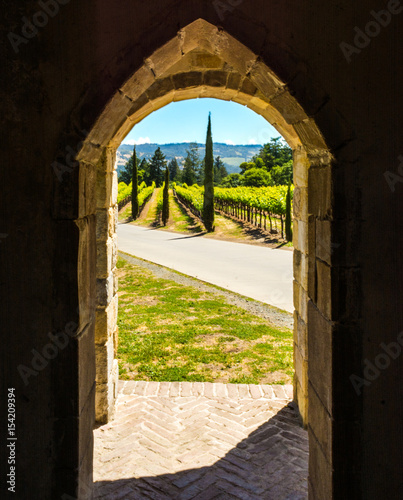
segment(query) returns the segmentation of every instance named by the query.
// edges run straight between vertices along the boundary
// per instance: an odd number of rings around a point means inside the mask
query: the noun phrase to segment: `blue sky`
[[[212,112],[212,129],[214,142],[233,144],[263,144],[267,142],[273,137],[281,136],[264,118],[244,106],[231,102],[215,99],[202,98],[172,103],[151,114],[134,127],[122,142],[124,144],[141,144],[147,142],[161,144],[170,143],[193,142],[205,143],[208,113]]]

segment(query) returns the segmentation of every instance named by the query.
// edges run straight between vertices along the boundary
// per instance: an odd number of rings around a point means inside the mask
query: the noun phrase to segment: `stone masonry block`
[[[222,59],[215,54],[213,54],[206,52],[202,52],[194,51],[191,55],[191,67],[202,69],[220,69],[223,67],[223,63]]]
[[[115,294],[114,285],[115,278],[113,272],[107,278],[97,279],[96,281],[97,303],[97,307],[107,307],[111,301]]]
[[[173,101],[176,102],[183,101],[181,100],[195,99],[199,98],[201,93],[202,89],[201,87],[193,87],[195,88],[180,90],[176,90],[174,94]]]
[[[294,401],[298,404],[298,409],[302,418],[303,424],[306,429],[308,422],[308,398],[307,391],[304,391],[300,382],[300,381],[295,373],[293,387]]]
[[[297,282],[306,290],[308,290],[308,256],[302,253],[298,250],[294,250],[293,254],[294,264],[294,277]]]
[[[112,371],[113,365],[114,356],[113,341],[113,337],[109,341],[102,345],[95,345],[96,365],[96,382],[104,384],[104,383],[108,383],[109,377]]]
[[[296,130],[299,137],[307,152],[311,154],[317,154],[328,149],[323,137],[314,121],[310,117],[301,121],[293,124]]]
[[[241,87],[240,85],[239,91],[245,94],[250,96],[254,96],[255,95],[257,91],[257,87],[256,86],[249,78],[245,77],[242,82]]]
[[[110,302],[106,308],[101,308],[97,309],[96,313],[95,332],[95,343],[100,345],[104,344],[111,339],[116,328],[117,317],[118,309],[118,298],[116,294]]]
[[[184,54],[186,54],[196,49],[199,50],[201,49],[211,53],[215,53],[214,48],[218,45],[219,37],[219,32],[217,28],[211,24],[201,19],[198,19],[184,28],[179,33],[181,40],[181,47]]]
[[[95,144],[98,144],[105,147],[108,146],[110,140],[117,132],[127,118],[131,113],[131,109],[133,105],[133,101],[125,95],[120,93],[116,93],[113,98],[111,103],[107,110],[103,112],[92,129],[88,137],[89,141]]]
[[[296,374],[305,393],[307,391],[308,383],[308,360],[304,357],[296,345],[295,347],[294,358],[295,370]]]
[[[316,239],[315,237],[316,256],[323,261],[330,265],[331,263],[331,258],[333,251],[332,243],[331,222],[326,220],[316,220]]]
[[[106,241],[109,237],[113,237],[116,232],[117,219],[118,209],[117,205],[108,209],[101,209],[97,210],[96,217],[96,237],[97,241]]]
[[[332,453],[332,420],[330,415],[322,403],[311,384],[308,384],[309,410],[309,426],[317,439],[321,444],[322,449],[327,460],[331,463]]]
[[[226,85],[227,79],[227,75],[225,72],[221,71],[206,71],[204,74],[203,81],[204,85],[210,86],[213,87],[225,87]]]
[[[308,218],[308,188],[303,188],[295,187],[293,195],[293,212],[294,220],[299,220],[307,222]]]
[[[112,194],[114,178],[114,173],[107,173],[98,166],[96,186],[97,209],[108,208],[113,205],[112,200]]]
[[[96,260],[97,268],[97,279],[103,279],[108,278],[114,266],[112,264],[115,259],[115,255],[113,254],[117,252],[116,245],[117,238],[108,238],[107,242],[101,241],[97,243],[97,256]]]
[[[181,41],[179,37],[175,37],[155,52],[145,61],[146,65],[150,68],[156,77],[159,78],[165,74],[171,67],[181,59],[182,55]]]
[[[86,162],[80,162],[79,167],[79,218],[95,213],[96,207],[96,179],[97,175],[95,166]]]
[[[308,254],[308,225],[306,222],[298,220],[294,220],[293,233],[294,248],[298,250],[303,254]]]
[[[317,284],[317,305],[319,309],[322,313],[327,319],[331,319],[332,311],[332,291],[331,287],[332,283],[331,276],[331,267],[327,264],[317,259],[316,262]]]
[[[94,397],[92,393],[95,388],[95,379],[96,365],[95,354],[94,331],[94,323],[90,323],[86,328],[79,336],[77,339],[78,361],[79,378],[78,397],[78,412],[81,413],[89,397]]]
[[[309,361],[308,372],[309,380],[322,402],[330,412],[331,408],[332,394],[332,373],[333,369],[332,358],[332,325],[321,313],[311,300],[308,303],[308,322],[309,328],[308,343]]]
[[[121,87],[121,91],[130,98],[134,101],[137,101],[142,95],[144,100],[147,100],[144,94],[147,88],[148,88],[154,83],[155,77],[149,67],[144,64],[140,69],[136,71],[132,77]],[[146,104],[144,102],[142,105]]]
[[[265,64],[259,61],[256,61],[250,70],[250,79],[268,100],[274,97],[283,86],[283,84],[268,68]]]
[[[174,90],[174,85],[170,77],[165,78],[157,80],[147,89],[146,93],[150,101],[157,99],[164,96],[168,93]]]
[[[97,384],[96,388],[95,403],[95,419],[98,424],[103,424],[107,423],[109,419],[108,406],[108,395],[107,384]]]
[[[245,76],[253,67],[256,73],[256,77],[258,80],[260,71],[265,72],[260,68],[268,68],[262,63],[257,63],[257,58],[255,54],[241,43],[224,32],[220,32],[214,48],[216,53],[235,71]]]
[[[309,473],[310,489],[310,498],[317,500],[330,499],[334,498],[332,493],[333,489],[332,476],[332,468],[330,464],[327,460],[311,428],[309,428],[309,441],[310,445],[309,450]],[[309,409],[309,420],[311,411]]]
[[[95,224],[96,226],[95,214],[75,221],[80,230],[78,264],[78,282],[79,304],[79,325],[78,332],[80,332],[94,320],[95,304],[95,289],[94,285],[95,279],[95,270],[93,264],[96,258]]]
[[[298,348],[303,358],[304,359],[308,359],[308,334],[307,325],[300,316],[296,310],[294,313],[294,341]],[[294,291],[295,289],[295,281],[294,283]]]
[[[95,414],[97,423],[107,423],[111,418],[112,420],[115,410],[115,404],[117,396],[118,384],[118,372],[119,372],[117,359],[114,359],[112,365],[112,369],[109,375],[108,382],[104,383],[97,383],[96,387],[95,404]]]
[[[332,213],[331,174],[331,168],[330,166],[322,168],[309,168],[309,188],[308,213],[314,215],[322,219],[326,219],[331,217]]]
[[[109,207],[114,206],[117,204],[118,192],[118,178],[117,171],[114,171],[112,175],[112,185],[111,196],[109,202]]]
[[[103,208],[96,211],[96,237],[97,241],[107,240],[109,236],[109,209]]]
[[[191,71],[189,72],[185,72],[173,75],[172,79],[175,89],[183,89],[195,87],[202,85],[203,79],[203,73],[198,71]]]
[[[286,90],[278,94],[271,100],[271,104],[278,110],[286,121],[290,124],[294,124],[302,121],[306,119],[307,117],[306,113],[293,96]]]
[[[301,147],[293,151],[293,166],[294,164],[293,173],[293,180],[296,187],[304,188],[308,188],[308,176],[309,162],[305,152]]]
[[[234,72],[232,72],[228,74],[227,83],[226,87],[229,89],[236,90],[236,92],[239,88],[242,80],[242,76],[238,73]]]

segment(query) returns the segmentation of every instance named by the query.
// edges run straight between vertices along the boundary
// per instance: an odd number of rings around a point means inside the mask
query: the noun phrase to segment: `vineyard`
[[[132,183],[127,186],[124,182],[120,182],[118,186],[118,204],[119,210],[131,201]],[[140,212],[153,193],[155,188],[155,184],[153,181],[152,185],[147,187],[144,182],[139,185],[138,190],[138,200]]]
[[[217,186],[214,190],[215,209],[227,216],[240,220],[273,233],[281,234],[281,238],[285,237],[286,206],[287,186],[276,186],[259,188],[251,187],[221,188]],[[173,182],[173,192],[177,199],[183,204],[197,217],[202,220],[204,188],[197,185],[188,186],[184,184],[180,186]],[[127,185],[121,181],[118,187],[118,203],[120,209],[131,200],[131,183]],[[155,188],[155,183],[148,187],[143,182],[139,187],[139,205],[142,209],[150,198]],[[160,189],[157,204],[158,213],[162,210],[162,197],[163,189]],[[291,186],[291,201],[293,193],[293,186]]]
[[[276,186],[259,188],[247,187],[225,188],[216,187],[214,191],[215,203],[215,208],[227,215],[244,221],[263,229],[268,229],[272,232],[281,232],[281,236],[284,238],[285,227],[287,186]],[[196,185],[188,187],[185,183],[182,187],[178,186],[174,186],[174,191],[179,200],[183,203],[191,210],[193,214],[200,218],[202,217],[203,199],[203,188]],[[293,187],[291,187],[291,198],[292,200]]]

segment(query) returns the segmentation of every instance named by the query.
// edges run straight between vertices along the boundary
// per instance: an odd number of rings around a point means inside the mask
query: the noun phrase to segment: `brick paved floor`
[[[211,383],[121,382],[115,419],[95,431],[94,473],[95,499],[209,500],[213,499],[272,500],[298,500],[307,498],[308,441],[306,431],[299,426],[298,418],[290,402],[292,386],[264,386]]]

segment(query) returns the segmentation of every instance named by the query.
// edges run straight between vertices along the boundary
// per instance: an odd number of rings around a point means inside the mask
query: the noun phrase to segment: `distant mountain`
[[[220,156],[227,169],[228,173],[239,173],[239,165],[243,162],[248,161],[259,152],[263,145],[230,145],[223,143],[214,143],[214,157]],[[181,166],[186,156],[186,150],[189,149],[191,143],[173,143],[160,145],[154,143],[152,144],[143,144],[136,146],[137,154],[139,158],[145,158],[150,159],[153,155],[156,149],[160,147],[168,162],[175,157]],[[118,171],[122,168],[131,157],[133,150],[133,145],[122,144],[117,151],[117,167]],[[204,158],[205,144],[198,143],[200,160]]]

